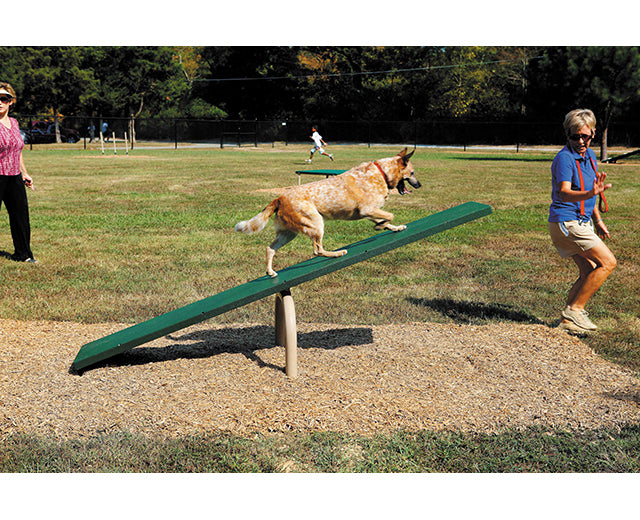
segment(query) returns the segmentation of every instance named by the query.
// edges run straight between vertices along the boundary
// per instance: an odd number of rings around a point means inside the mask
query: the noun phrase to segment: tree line
[[[640,110],[640,47],[514,47],[508,46],[448,47],[298,46],[168,47],[6,47],[0,48],[3,81],[11,82],[19,97],[17,113],[59,116],[108,117],[151,117],[266,120],[297,119],[411,121],[437,119],[499,121],[560,121],[567,111],[580,106],[594,109],[603,133],[612,119],[624,121],[637,120]]]

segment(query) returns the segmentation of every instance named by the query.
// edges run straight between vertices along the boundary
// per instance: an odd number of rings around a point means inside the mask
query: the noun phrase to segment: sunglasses
[[[0,102],[5,103],[9,103],[11,102],[13,98],[11,96],[3,95],[1,96],[0,97]]]
[[[570,136],[569,134],[569,139],[576,142],[580,140],[581,139],[586,142],[587,141],[591,140],[594,136],[587,134],[571,134]]]

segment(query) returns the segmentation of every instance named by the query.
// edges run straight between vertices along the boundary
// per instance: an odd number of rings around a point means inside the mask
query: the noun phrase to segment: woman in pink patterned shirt
[[[15,91],[9,83],[0,82],[0,203],[4,203],[9,215],[11,233],[15,251],[11,258],[17,261],[35,263],[30,247],[30,230],[28,201],[25,186],[33,189],[33,181],[26,169],[22,155],[22,150],[24,143],[19,130],[18,122],[13,118],[9,117],[9,107],[17,101]]]

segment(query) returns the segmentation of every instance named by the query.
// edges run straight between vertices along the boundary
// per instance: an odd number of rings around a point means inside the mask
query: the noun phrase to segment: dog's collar
[[[384,179],[388,189],[391,189],[388,178],[386,174],[381,167],[377,162],[374,162],[375,166],[377,166]]]

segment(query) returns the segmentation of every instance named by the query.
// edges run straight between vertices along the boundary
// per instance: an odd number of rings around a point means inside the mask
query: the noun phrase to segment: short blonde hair
[[[567,137],[578,132],[585,125],[589,127],[593,134],[595,134],[596,120],[594,113],[588,109],[575,109],[568,113],[565,117],[563,125]]]

